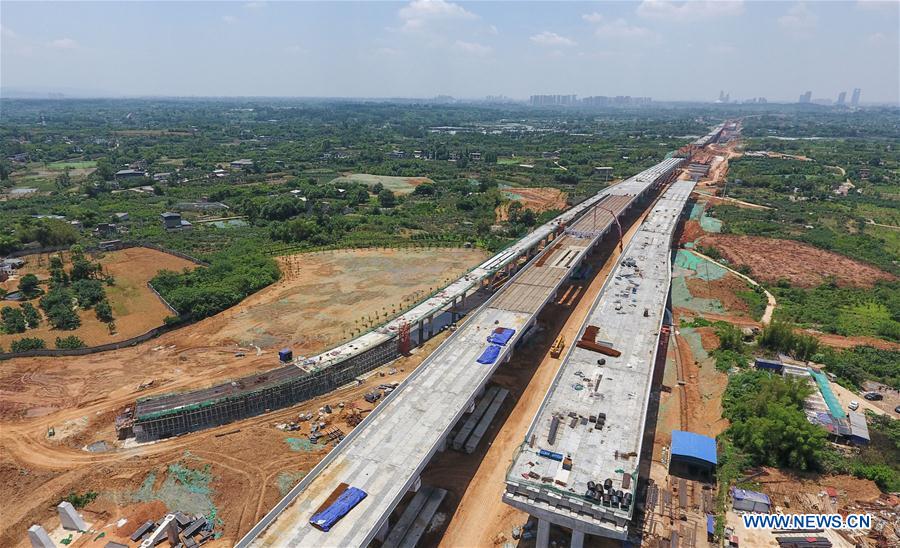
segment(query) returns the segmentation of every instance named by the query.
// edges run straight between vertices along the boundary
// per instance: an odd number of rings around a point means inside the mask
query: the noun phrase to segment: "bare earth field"
[[[14,335],[0,334],[0,345],[8,349],[11,341],[24,337],[37,337],[45,340],[48,348],[53,348],[55,339],[72,335],[79,336],[89,347],[128,339],[162,325],[164,318],[172,314],[146,284],[162,269],[178,271],[197,266],[190,261],[149,248],[130,248],[106,253],[99,259],[104,271],[115,278],[115,286],[104,286],[114,314],[117,331],[113,334],[108,333],[107,325],[97,320],[94,310],[79,310],[82,324],[78,329],[70,331],[55,330],[44,320],[38,328]],[[32,273],[42,280],[49,278],[49,255],[28,255],[25,267],[18,271],[17,276],[2,284],[8,291],[18,287],[18,278],[26,274]],[[19,306],[18,302],[4,301],[3,306]],[[66,256],[65,265],[68,270],[71,266]],[[33,299],[32,304],[38,308],[38,299]]]
[[[567,204],[566,200],[567,194],[559,189],[548,187],[528,188],[530,187],[511,187],[502,189],[505,196],[521,204],[525,209],[529,209],[537,213],[541,213],[550,210],[562,210],[566,208]],[[499,222],[508,220],[508,216],[509,202],[497,207],[496,214],[497,221]]]
[[[424,183],[430,183],[434,181],[426,177],[407,177],[389,176],[366,174],[354,174],[346,173],[341,177],[336,178],[329,182],[332,184],[339,184],[342,182],[351,182],[364,184],[370,186],[380,183],[386,189],[396,194],[408,194],[413,192],[416,187]]]
[[[198,387],[277,366],[276,349],[288,344],[312,354],[340,341],[343,333],[354,326],[354,319],[426,293],[481,262],[486,254],[477,250],[438,249],[401,251],[363,250],[309,254],[298,259],[282,258],[286,278],[224,313],[129,349],[80,357],[0,361],[0,498],[19,501],[14,509],[5,509],[0,532],[0,546],[24,545],[25,529],[37,521],[50,531],[58,524],[53,507],[68,492],[96,491],[102,495],[85,509],[86,518],[108,528],[94,527],[107,534],[99,541],[78,540],[73,546],[99,546],[129,533],[144,519],[158,516],[160,508],[147,506],[154,503],[179,504],[197,503],[195,495],[176,490],[178,466],[201,471],[210,478],[200,490],[209,493],[202,503],[214,505],[223,524],[224,536],[216,545],[230,546],[327,452],[326,448],[305,444],[308,422],[300,432],[280,432],[272,424],[293,420],[301,410],[314,410],[326,403],[356,402],[363,411],[371,407],[361,396],[381,382],[402,380],[447,334],[439,334],[412,356],[383,369],[387,379],[376,374],[361,386],[345,389],[301,405],[223,427],[134,448],[125,448],[115,440],[113,421],[116,412],[142,396]],[[267,341],[265,349],[246,348],[246,358],[235,357],[239,340]],[[105,452],[87,452],[83,447],[101,441],[107,444]],[[350,428],[336,412],[330,422],[347,433]],[[117,531],[114,522],[122,516],[130,522]],[[149,389],[139,390],[137,385],[153,380]],[[392,274],[405,271],[402,280]],[[46,435],[52,426],[55,436]]]
[[[186,331],[181,340],[191,345],[258,347],[264,350],[275,350],[290,345],[296,354],[304,355],[325,349],[351,337],[353,333],[384,322],[386,315],[393,316],[423,299],[431,292],[464,275],[467,270],[483,261],[487,256],[482,250],[445,248],[429,250],[395,250],[375,249],[330,251],[282,257],[278,259],[283,275],[282,280],[251,296],[238,305],[214,317],[200,328]]]
[[[800,287],[815,287],[824,282],[827,277],[833,276],[839,285],[871,287],[879,280],[894,280],[895,276],[870,265],[848,258],[844,256],[795,241],[764,238],[764,237],[709,234],[702,238],[702,245],[716,247],[732,265],[748,265],[752,272],[751,277],[758,281],[775,282],[779,279],[786,278],[794,285]]]

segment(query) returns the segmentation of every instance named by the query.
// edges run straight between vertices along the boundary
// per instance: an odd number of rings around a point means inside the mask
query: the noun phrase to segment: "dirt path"
[[[882,227],[896,230],[900,230],[900,226],[884,224],[875,222],[873,219],[866,219],[867,224],[874,226]]]
[[[767,306],[760,322],[764,325],[768,325],[771,321],[777,301],[773,295],[767,290],[761,287],[760,284],[754,280],[747,276],[738,272],[724,264],[720,263],[709,257],[691,249],[690,252],[696,256],[713,263],[729,271],[754,286],[762,288],[767,298]]]
[[[402,382],[450,333],[444,332],[429,341],[413,355],[381,368],[382,372],[397,371],[392,375],[373,374],[364,384],[331,393],[293,407],[211,429],[155,443],[97,453],[81,450],[82,445],[96,439],[112,440],[112,428],[102,417],[91,419],[69,438],[61,439],[63,429],[57,428],[57,437],[49,438],[43,425],[4,426],[0,431],[0,495],[6,500],[16,500],[17,504],[4,508],[0,532],[0,546],[27,546],[24,530],[32,523],[54,523],[55,505],[69,491],[97,491],[102,495],[96,504],[89,505],[86,510],[95,526],[115,522],[117,517],[130,512],[134,504],[121,494],[135,491],[149,472],[157,471],[190,455],[203,465],[210,465],[213,476],[213,501],[220,510],[224,535],[216,546],[231,546],[281,498],[278,476],[286,472],[295,474],[309,471],[329,450],[324,448],[308,451],[293,451],[285,440],[290,437],[304,438],[306,432],[280,432],[272,424],[295,420],[298,412],[315,409],[327,403],[336,406],[337,401],[354,402],[363,410],[371,408],[361,397],[381,382]],[[97,416],[88,408],[71,411],[58,418],[68,421]],[[330,421],[346,433],[351,430],[338,410]]]
[[[752,203],[728,197],[721,197],[697,191],[694,191],[699,195],[706,197],[710,202],[726,202],[735,204],[749,209],[770,210],[777,209],[772,207]]]
[[[512,527],[524,523],[527,519],[527,514],[502,503],[502,494],[505,488],[505,476],[513,454],[524,438],[528,428],[559,368],[562,360],[550,356],[548,351],[537,370],[488,450],[466,490],[439,545],[448,548],[493,546],[499,533],[508,534]],[[588,287],[561,331],[568,345],[577,338],[580,327],[598,294],[606,278],[617,263],[620,253],[616,247]],[[631,240],[647,213],[645,213],[632,226],[623,238],[626,243]]]

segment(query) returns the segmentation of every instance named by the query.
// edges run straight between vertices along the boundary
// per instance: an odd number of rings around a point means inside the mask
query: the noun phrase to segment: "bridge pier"
[[[385,520],[379,529],[374,538],[383,544],[386,539],[390,529],[388,520]]]
[[[572,534],[570,548],[583,548],[585,539],[585,534],[584,532],[573,529]]]
[[[544,519],[538,518],[536,545],[537,548],[548,548],[549,544],[550,522]]]

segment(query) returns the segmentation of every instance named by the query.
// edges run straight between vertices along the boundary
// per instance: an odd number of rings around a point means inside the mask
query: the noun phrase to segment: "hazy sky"
[[[10,88],[86,90],[116,95],[427,97],[443,94],[469,98],[503,94],[517,99],[540,93],[572,93],[586,95],[644,95],[659,99],[715,99],[721,88],[736,98],[765,96],[772,100],[795,100],[802,91],[812,90],[814,98],[834,98],[839,91],[863,88],[863,101],[900,101],[900,1],[834,1],[802,2],[746,1],[525,3],[418,0],[407,2],[290,3],[286,2],[20,2],[0,1],[0,85]]]

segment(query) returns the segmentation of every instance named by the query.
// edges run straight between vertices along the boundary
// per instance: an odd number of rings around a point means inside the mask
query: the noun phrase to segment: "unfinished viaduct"
[[[523,256],[531,259],[479,308],[393,392],[242,539],[237,546],[366,546],[374,539],[387,539],[390,516],[406,493],[421,486],[419,476],[432,457],[445,448],[453,427],[473,405],[497,367],[506,362],[537,321],[537,316],[588,254],[630,209],[645,208],[660,187],[674,179],[682,158],[670,158],[619,184],[604,190],[583,204],[566,219],[557,219],[521,242],[504,264],[516,265],[515,257]],[[369,494],[355,509],[327,533],[309,525],[311,515],[347,483]],[[486,338],[499,327],[514,332],[508,340],[491,351]],[[671,234],[659,233],[656,237],[669,245]],[[634,336],[650,338],[650,332]],[[559,235],[549,244],[552,234]],[[674,215],[674,207],[665,214]],[[640,431],[642,425],[631,425]]]
[[[522,280],[496,295],[495,300],[513,310],[533,316],[543,307],[552,291],[580,263],[586,249],[594,245],[614,224],[616,218],[647,198],[651,191],[671,179],[682,158],[671,158],[616,186],[606,189],[573,207],[473,269],[467,274],[392,321],[316,357],[199,390],[148,397],[138,400],[130,413],[117,417],[116,424],[120,438],[134,436],[140,442],[157,440],[224,424],[295,404],[332,391],[368,372],[399,357],[398,337],[404,323],[410,329],[412,344],[420,344],[435,333],[436,326],[452,322],[465,310],[466,300],[483,289],[493,287],[512,276],[539,253],[551,247],[556,251],[564,245],[558,236],[565,235],[565,258],[552,252],[554,264],[542,269],[532,267]]]

